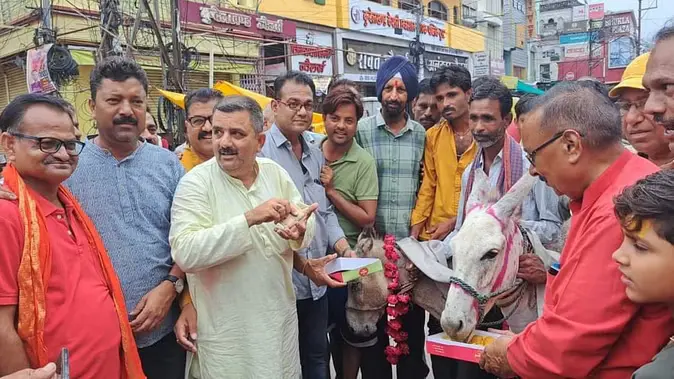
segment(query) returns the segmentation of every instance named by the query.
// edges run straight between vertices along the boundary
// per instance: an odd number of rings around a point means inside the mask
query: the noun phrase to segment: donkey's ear
[[[470,193],[466,202],[465,208],[466,214],[473,209],[484,206],[488,204],[489,190],[490,192],[489,180],[487,176],[482,169],[474,169],[474,179],[472,189]]]
[[[532,189],[538,178],[530,175],[529,173],[525,173],[501,199],[492,206],[492,208],[499,219],[503,221],[508,218],[512,218],[519,212],[521,212],[521,205]]]
[[[365,237],[367,238],[360,238],[357,243],[355,247],[355,251],[357,256],[362,258],[363,257],[367,257],[370,251],[372,250],[373,246],[373,239],[369,237]]]

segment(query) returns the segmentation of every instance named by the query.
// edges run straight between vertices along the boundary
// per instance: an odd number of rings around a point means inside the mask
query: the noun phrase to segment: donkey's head
[[[348,326],[356,335],[369,336],[376,332],[377,323],[383,314],[387,304],[388,282],[382,270],[360,278],[348,284],[348,297],[346,307],[346,318]],[[386,263],[384,241],[377,236],[372,228],[363,231],[359,237],[355,250],[359,258],[377,258]]]
[[[520,205],[532,188],[536,178],[526,174],[513,186],[509,192],[496,202],[490,194],[488,179],[482,170],[476,170],[473,188],[466,204],[467,215],[459,231],[450,242],[450,247],[453,253],[453,262],[454,278],[449,290],[441,321],[442,329],[453,339],[461,341],[466,340],[472,333],[483,315],[487,313],[495,301],[493,294],[510,287],[515,282],[519,258],[522,252],[522,237],[517,224]]]

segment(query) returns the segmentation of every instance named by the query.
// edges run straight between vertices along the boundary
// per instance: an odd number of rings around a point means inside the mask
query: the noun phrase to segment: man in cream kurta
[[[294,251],[307,247],[314,235],[314,216],[300,220],[302,232],[292,236],[276,231],[274,222],[293,216],[286,212],[275,214],[283,203],[295,211],[305,208],[298,191],[285,170],[271,160],[255,157],[256,150],[264,141],[261,125],[247,128],[246,121],[256,121],[255,112],[262,112],[259,108],[251,110],[255,103],[247,98],[227,97],[216,106],[213,118],[214,158],[194,168],[181,181],[176,191],[172,209],[172,226],[169,238],[176,263],[186,271],[191,296],[197,311],[198,342],[197,347],[198,364],[192,364],[190,376],[198,378],[300,378],[297,318],[291,272],[294,266],[301,270],[310,269],[309,276],[316,279],[313,262],[305,261],[299,264]],[[238,136],[254,130],[256,142],[246,142],[247,137]]]

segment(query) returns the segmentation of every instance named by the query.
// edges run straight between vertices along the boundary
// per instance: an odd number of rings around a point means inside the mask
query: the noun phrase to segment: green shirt
[[[378,199],[379,190],[376,165],[374,158],[354,141],[351,147],[342,158],[329,164],[333,171],[333,184],[336,190],[349,202],[356,203],[359,201],[374,200]],[[355,247],[359,235],[362,229],[353,223],[335,208],[339,223],[351,247]]]
[[[389,129],[380,113],[376,115],[361,119],[358,125],[356,140],[360,146],[372,155],[377,165],[380,194],[378,204],[375,226],[380,235],[389,234],[393,235],[398,239],[409,237],[410,229],[410,216],[416,201],[419,184],[420,170],[424,152],[426,132],[422,126],[408,116],[406,126],[396,135]]]

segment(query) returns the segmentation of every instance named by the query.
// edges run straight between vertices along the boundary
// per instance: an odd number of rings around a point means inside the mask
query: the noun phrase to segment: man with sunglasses
[[[71,376],[79,378],[109,378],[142,377],[143,373],[127,314],[122,291],[109,257],[93,224],[73,195],[62,185],[75,171],[85,144],[80,141],[67,102],[59,98],[37,94],[17,96],[0,115],[1,141],[10,162],[4,173],[6,188],[15,194],[14,200],[0,200],[0,337],[0,376],[31,367],[37,368],[58,360],[63,347],[69,348]]]
[[[316,213],[316,225],[315,236],[309,247],[298,252],[305,257],[313,259],[322,258],[332,251],[341,256],[355,256],[346,239],[320,179],[325,160],[318,147],[310,142],[313,138],[308,131],[311,125],[315,91],[315,85],[312,79],[306,74],[294,71],[289,72],[275,79],[274,86],[275,93],[271,105],[276,121],[267,132],[261,155],[274,161],[283,167],[290,176],[306,204],[318,203],[319,207]],[[302,377],[316,379],[327,378],[329,373],[327,365],[328,349],[327,338],[328,316],[328,303],[325,286],[318,286],[298,271],[294,271],[293,276],[299,325],[299,343]]]
[[[614,213],[613,199],[626,187],[658,169],[656,165],[626,150],[621,143],[620,114],[610,99],[594,90],[572,82],[564,82],[557,85],[537,99],[533,110],[521,122],[522,144],[530,162],[530,174],[541,176],[557,193],[569,196],[573,220],[559,264],[559,269],[548,274],[543,315],[519,334],[500,338],[485,348],[480,364],[484,369],[501,377],[544,378],[552,377],[613,379],[630,377],[635,370],[652,359],[671,334],[671,312],[666,307],[633,304],[622,289],[625,281],[611,257],[623,241],[621,226]]]
[[[674,159],[674,153],[669,148],[669,144],[665,134],[665,127],[655,122],[644,113],[644,107],[648,97],[648,91],[644,88],[642,83],[650,53],[646,53],[636,58],[628,65],[623,74],[621,82],[610,91],[609,95],[614,98],[622,116],[622,124],[624,136],[632,147],[640,154],[659,166],[671,164]]]

